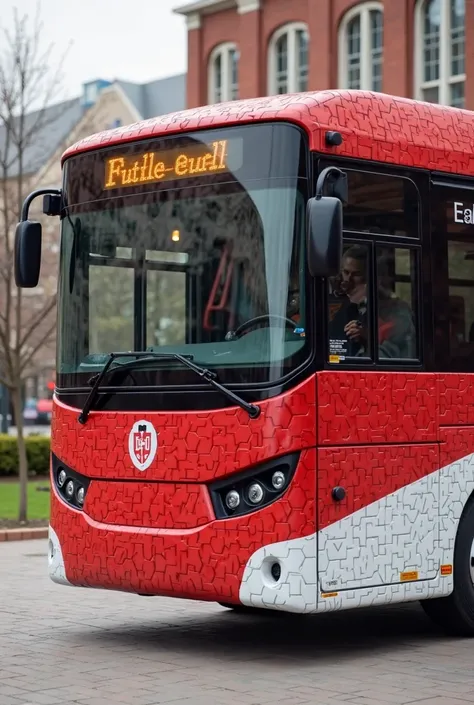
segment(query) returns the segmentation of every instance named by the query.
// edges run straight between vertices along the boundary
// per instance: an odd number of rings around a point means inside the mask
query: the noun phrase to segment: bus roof
[[[264,121],[287,121],[295,123],[304,128],[309,137],[310,148],[320,152],[394,164],[469,175],[474,174],[474,112],[366,91],[332,90],[283,95],[236,101],[201,107],[161,116],[92,135],[76,143],[64,152],[61,162],[73,155],[87,151],[169,134]],[[324,135],[326,130],[339,131],[343,137],[342,146],[326,146]]]

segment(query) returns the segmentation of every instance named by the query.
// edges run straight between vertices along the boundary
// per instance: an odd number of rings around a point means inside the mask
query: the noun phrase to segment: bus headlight
[[[273,473],[272,478],[272,483],[273,487],[277,490],[280,490],[284,487],[286,483],[286,479],[285,474],[281,471],[277,471]]]
[[[240,502],[240,496],[238,492],[234,490],[232,490],[226,494],[225,502],[227,506],[230,510],[234,510],[239,506]]]
[[[64,502],[75,509],[79,510],[83,509],[87,491],[90,483],[90,479],[78,473],[67,466],[62,462],[52,453],[52,477],[57,492]]]
[[[259,483],[252,483],[248,489],[247,495],[250,503],[254,505],[260,504],[264,497],[264,491],[262,487]]]
[[[287,490],[290,484],[298,463],[300,453],[299,452],[273,459],[253,468],[248,468],[239,473],[210,484],[209,489],[216,519],[224,519],[248,514],[257,511],[281,498]]]

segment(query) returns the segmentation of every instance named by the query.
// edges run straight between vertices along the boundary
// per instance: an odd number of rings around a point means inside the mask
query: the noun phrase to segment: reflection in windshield
[[[61,298],[59,336],[59,371],[68,374],[95,370],[94,361],[103,365],[102,356],[114,351],[127,350],[193,354],[203,365],[221,368],[237,366],[249,367],[248,382],[281,377],[282,367],[304,347],[304,323],[300,309],[303,259],[301,246],[304,199],[294,185],[276,186],[267,180],[264,187],[246,190],[236,184],[187,188],[118,199],[71,209],[70,217],[63,220],[61,263]],[[263,366],[268,368],[264,379],[259,368]]]

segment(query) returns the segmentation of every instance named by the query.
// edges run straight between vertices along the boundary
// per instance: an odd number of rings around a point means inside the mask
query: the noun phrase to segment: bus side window
[[[419,319],[419,306],[417,294],[417,272],[418,248],[360,244],[346,244],[344,248],[340,274],[329,281],[328,298],[329,362],[337,364],[366,358],[385,363],[389,360],[399,361],[419,359],[418,323]],[[373,255],[376,260],[376,282],[371,280]],[[376,341],[376,351],[371,350],[371,340]],[[370,333],[373,323],[376,327],[375,334]]]
[[[370,283],[369,279],[370,265],[370,253],[369,246],[364,244],[348,244],[344,245],[340,274],[329,280],[328,305],[329,361],[336,364],[352,358],[366,358],[371,356],[370,344],[371,340],[370,327]]]
[[[378,319],[378,348],[379,358],[415,359],[419,358],[418,349],[418,334],[417,265],[417,250],[408,248],[377,246],[377,297]]]
[[[450,239],[448,243],[449,297],[449,320],[451,360],[454,364],[454,369],[465,371],[474,371],[474,248],[467,242]]]
[[[432,180],[431,195],[432,248],[431,257],[434,280],[432,284],[436,363],[441,371],[474,373],[474,205],[474,183],[472,179],[450,179],[444,176],[442,181]]]

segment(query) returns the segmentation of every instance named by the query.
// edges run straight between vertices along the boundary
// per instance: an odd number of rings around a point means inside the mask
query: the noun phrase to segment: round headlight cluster
[[[234,510],[240,505],[240,501],[241,501],[239,493],[235,490],[232,490],[227,493],[225,501],[227,506],[230,510]]]
[[[240,492],[236,489],[229,490],[225,496],[225,504],[228,510],[233,511],[237,511],[243,499],[249,504],[256,507],[261,504],[266,500],[268,493],[262,483],[254,480],[244,489]],[[274,472],[271,478],[272,489],[277,492],[283,490],[287,482],[287,478],[284,472],[280,470]]]
[[[79,481],[68,478],[65,470],[62,467],[57,474],[57,484],[60,489],[67,500],[74,503],[74,499],[78,506],[83,506],[85,495],[85,490]]]
[[[261,484],[257,482],[250,485],[247,491],[247,497],[249,502],[254,505],[257,505],[262,502],[265,494],[264,490]]]
[[[272,478],[272,486],[273,486],[275,490],[282,490],[286,483],[286,479],[285,474],[281,471],[277,471],[273,473]]]

